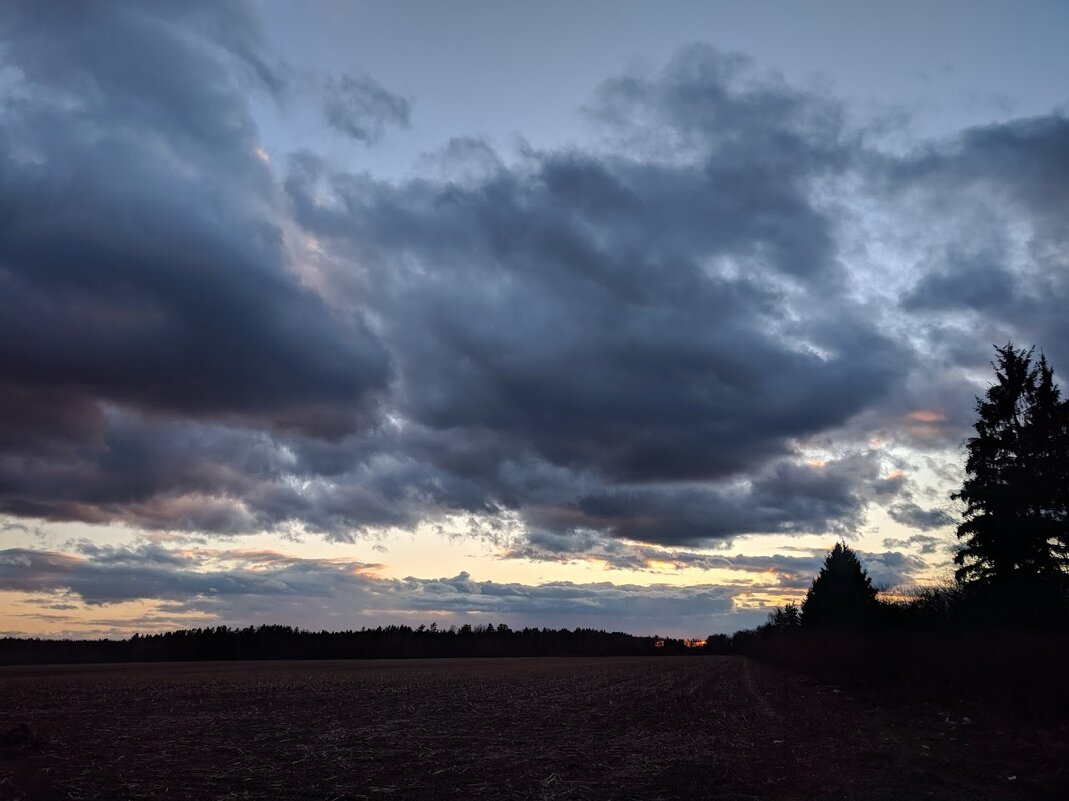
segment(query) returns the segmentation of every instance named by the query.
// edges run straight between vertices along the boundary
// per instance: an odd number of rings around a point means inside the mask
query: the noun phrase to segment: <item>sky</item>
[[[111,636],[195,626],[276,623],[326,630],[404,623],[535,625],[695,637],[754,626],[777,604],[800,598],[836,540],[855,548],[876,584],[889,592],[949,580],[964,448],[996,344],[1036,345],[1062,377],[1069,368],[1069,122],[1064,84],[1069,9],[1062,3],[364,3],[9,3],[0,25],[0,634]]]

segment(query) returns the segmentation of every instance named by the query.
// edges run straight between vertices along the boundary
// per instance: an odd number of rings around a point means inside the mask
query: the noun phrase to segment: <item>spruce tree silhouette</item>
[[[823,566],[807,593],[802,605],[801,624],[807,628],[847,628],[860,627],[867,622],[877,605],[876,591],[854,552],[843,543],[837,543],[826,558]]]
[[[950,496],[965,503],[964,517],[956,532],[961,544],[955,557],[958,582],[989,587],[1027,587],[1065,581],[1069,549],[1069,404],[1062,401],[1045,356],[1032,363],[1032,350],[1018,350],[1010,343],[997,349],[996,382],[977,403],[976,435],[967,441],[966,477],[961,490]]]

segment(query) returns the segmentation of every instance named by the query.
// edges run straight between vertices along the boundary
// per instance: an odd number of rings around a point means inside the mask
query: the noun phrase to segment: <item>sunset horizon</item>
[[[846,542],[886,597],[953,582],[965,450],[998,346],[1036,347],[1063,380],[1069,373],[1066,142],[1064,8],[1003,3],[858,9],[851,3],[674,3],[658,10],[639,4],[323,3],[309,7],[271,3],[12,3],[0,24],[3,118],[0,158],[0,636],[97,638],[203,627],[277,624],[319,631],[406,624],[581,628],[694,639],[756,627],[785,602],[799,603],[835,542]]]

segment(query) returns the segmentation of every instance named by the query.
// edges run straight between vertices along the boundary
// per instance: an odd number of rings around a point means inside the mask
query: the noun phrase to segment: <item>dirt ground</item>
[[[885,708],[740,657],[613,658],[154,664],[0,669],[0,799],[472,799],[1038,799],[1067,797],[1067,729],[1035,731],[933,707]]]

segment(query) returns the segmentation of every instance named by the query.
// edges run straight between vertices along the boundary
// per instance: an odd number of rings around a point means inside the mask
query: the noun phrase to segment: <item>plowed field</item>
[[[198,663],[0,669],[0,799],[611,799],[791,799],[1056,798],[1066,791],[1065,731],[1030,732],[928,706],[891,709],[851,698],[847,693],[737,657]]]

